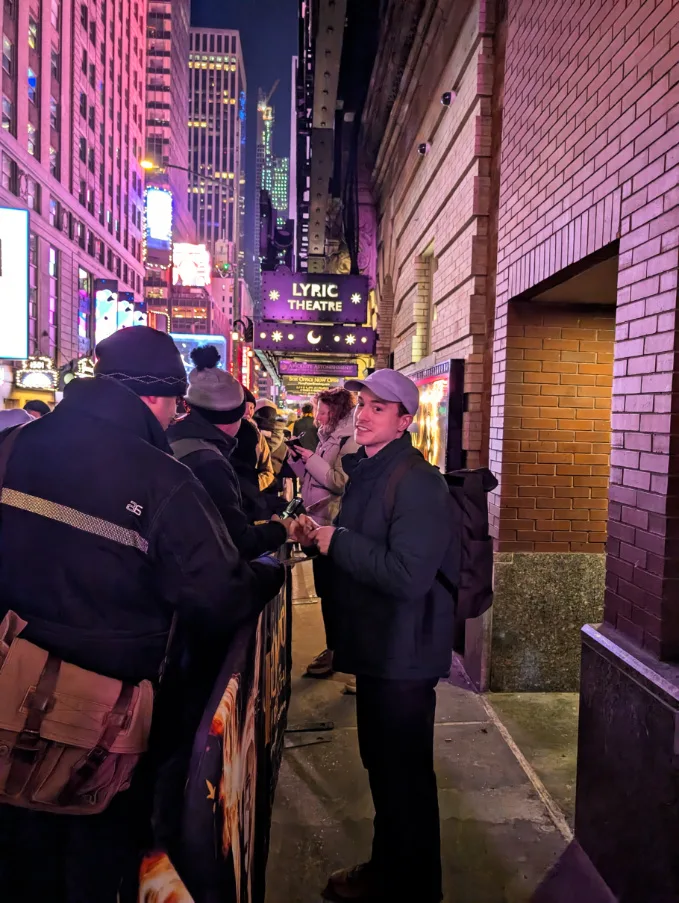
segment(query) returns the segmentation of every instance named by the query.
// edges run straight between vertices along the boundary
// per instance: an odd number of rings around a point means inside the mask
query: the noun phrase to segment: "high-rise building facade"
[[[190,0],[148,0],[147,37],[146,157],[158,166],[165,168],[164,181],[173,194],[173,239],[180,242],[189,242],[195,240],[195,226],[188,204],[189,177],[187,172],[189,157],[189,71],[187,64],[189,56]]]
[[[289,158],[285,157],[274,157],[273,164],[271,197],[273,207],[276,213],[276,222],[279,227],[284,226],[288,216],[289,194]]]
[[[146,0],[5,0],[0,6],[0,34],[2,41],[0,160],[0,206],[29,209],[30,220],[30,268],[29,353],[51,358],[56,365],[91,354],[94,338],[94,279],[117,279],[119,289],[141,295],[144,271],[142,259],[143,181],[139,161],[144,149]]]
[[[197,228],[199,241],[205,243],[213,255],[217,242],[226,240],[236,244],[238,260],[242,260],[242,202],[245,180],[245,132],[246,82],[240,36],[236,30],[191,29],[189,59],[189,167],[195,175],[189,175],[189,202]]]

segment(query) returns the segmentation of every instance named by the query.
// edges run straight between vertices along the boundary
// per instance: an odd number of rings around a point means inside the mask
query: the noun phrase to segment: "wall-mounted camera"
[[[420,156],[426,156],[430,152],[431,148],[431,144],[428,142],[423,142],[418,145],[417,151]]]
[[[453,91],[447,91],[442,94],[441,99],[441,104],[447,107],[451,106],[455,100],[457,96],[457,92]]]

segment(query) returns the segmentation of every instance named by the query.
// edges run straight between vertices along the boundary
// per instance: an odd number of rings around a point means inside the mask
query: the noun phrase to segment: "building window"
[[[79,294],[78,317],[78,348],[80,357],[85,356],[89,353],[91,346],[92,299],[92,278],[91,274],[82,268],[79,268],[78,273]]]
[[[88,167],[91,173],[95,173],[95,153],[94,148],[89,148],[88,153]]]
[[[29,67],[27,71],[28,98],[30,102],[35,104],[37,100],[37,76],[33,70]]]
[[[55,31],[59,31],[61,22],[61,4],[60,0],[51,0],[51,22],[52,26]]]
[[[59,207],[59,203],[55,198],[50,198],[49,205],[49,221],[50,225],[56,228],[60,227]]]
[[[88,124],[90,129],[95,130],[95,108],[93,104],[89,109],[88,118]]]
[[[60,82],[60,55],[59,51],[52,47],[51,52],[51,76],[56,82]]]
[[[57,149],[51,146],[50,147],[49,155],[50,157],[50,173],[54,178],[59,179],[60,175],[59,158],[59,153]]]
[[[38,238],[32,231],[29,236],[29,353],[33,354],[37,353],[37,349],[38,325],[37,321],[38,315]]]
[[[58,250],[50,246],[49,251],[49,291],[48,314],[48,328],[49,346],[48,353],[50,357],[55,358],[57,351],[58,327],[59,279],[59,254]]]
[[[2,66],[3,70],[11,76],[13,75],[14,67],[14,46],[11,40],[7,36],[3,35],[3,43]]]
[[[14,108],[12,102],[7,96],[3,94],[2,99],[2,128],[14,135]]]
[[[80,114],[83,118],[87,118],[87,98],[85,93],[81,91],[79,105]]]
[[[29,16],[28,39],[29,48],[37,51],[39,48],[39,25],[35,18],[31,15]]]
[[[5,190],[15,194],[16,178],[16,165],[12,159],[6,154],[2,154],[2,169],[0,175],[1,177],[0,184]]]
[[[50,97],[50,125],[53,130],[59,131],[60,127],[59,105],[57,101],[54,97]]]
[[[83,50],[81,68],[82,73],[87,76],[88,66],[88,59],[87,50]]]
[[[79,157],[82,162],[87,163],[87,145],[86,138],[82,137],[79,140]]]
[[[94,215],[95,206],[94,191],[92,188],[87,188],[87,208],[90,213]]]
[[[33,179],[27,176],[26,183],[26,199],[27,207],[37,213],[40,213],[40,185]]]
[[[80,18],[82,27],[86,29],[88,28],[88,8],[86,3],[81,3]]]
[[[33,123],[29,122],[27,126],[27,148],[30,155],[34,156],[38,156],[37,135],[37,131],[36,127]]]
[[[91,43],[96,46],[96,20],[92,20],[90,23],[90,27],[89,31]]]

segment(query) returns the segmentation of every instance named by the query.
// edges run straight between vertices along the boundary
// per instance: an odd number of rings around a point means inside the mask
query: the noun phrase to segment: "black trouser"
[[[434,770],[434,726],[437,680],[418,681],[377,679],[358,675],[357,680],[357,720],[359,745],[362,761],[368,772],[375,811],[372,863],[389,900],[416,903],[438,903],[442,898],[439,813],[436,777]]]
[[[72,816],[41,813],[0,805],[0,895],[3,903],[116,903],[124,878],[135,886],[139,869],[145,824],[143,808],[130,790],[115,798],[104,814],[88,816]],[[134,886],[120,899],[127,900],[136,899],[136,891]]]
[[[315,591],[320,598],[326,637],[326,648],[334,651],[334,641],[333,608],[331,600],[331,565],[326,557],[318,555],[312,559]]]

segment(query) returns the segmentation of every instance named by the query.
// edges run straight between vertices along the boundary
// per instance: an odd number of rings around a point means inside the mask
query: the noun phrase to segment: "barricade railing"
[[[281,761],[290,695],[292,591],[291,569],[286,569],[286,582],[277,597],[267,605],[257,621],[246,623],[236,632],[195,737],[181,821],[181,838],[175,862],[164,852],[151,853],[143,860],[138,903],[264,903],[266,870],[274,795]]]

